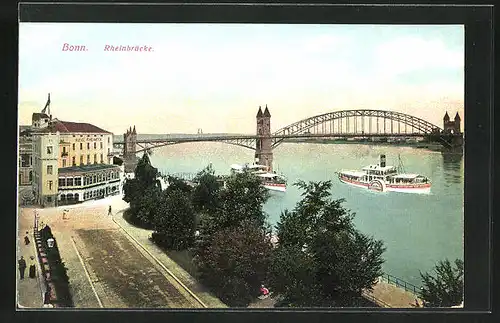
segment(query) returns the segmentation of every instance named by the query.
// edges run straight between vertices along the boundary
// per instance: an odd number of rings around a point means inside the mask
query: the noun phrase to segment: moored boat
[[[269,190],[284,192],[286,192],[287,181],[284,175],[269,171],[268,167],[264,165],[254,164],[247,164],[241,165],[237,164],[233,164],[231,167],[231,173],[241,173],[245,171],[248,171],[256,176],[261,180],[262,186]]]
[[[431,183],[430,179],[423,175],[404,172],[401,160],[399,157],[400,164],[399,169],[394,166],[386,165],[385,155],[380,155],[380,163],[375,165],[369,165],[365,167],[360,171],[356,170],[344,170],[337,172],[339,180],[343,183],[362,188],[366,188],[371,190],[385,192],[422,193],[430,193],[431,187]]]

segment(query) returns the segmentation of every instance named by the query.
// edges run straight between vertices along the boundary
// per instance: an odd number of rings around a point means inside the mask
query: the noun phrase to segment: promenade
[[[41,276],[41,269],[38,260],[36,249],[36,244],[34,240],[33,230],[34,218],[33,209],[21,209],[18,214],[18,234],[16,256],[17,260],[23,255],[27,265],[25,272],[24,279],[20,280],[20,274],[16,263],[17,290],[16,301],[18,308],[42,308],[43,304],[43,295],[45,291],[43,279]],[[36,264],[36,278],[29,278],[29,267],[32,260],[30,258],[32,255]],[[31,243],[25,246],[24,239],[25,236],[28,231],[28,237]]]
[[[53,208],[39,209],[39,223],[49,225],[57,241],[62,259],[67,269],[70,280],[70,290],[73,296],[73,300],[75,308],[183,308],[226,307],[223,303],[209,293],[162,251],[148,240],[151,231],[135,228],[122,219],[122,212],[129,206],[118,196],[110,198],[76,205]],[[19,290],[19,294],[25,299],[23,307],[42,307],[41,288],[32,281],[30,285]],[[33,218],[33,209],[23,208],[20,211],[20,222],[23,226],[19,234],[20,239],[24,237],[25,229]],[[114,216],[108,216],[108,208],[111,204]],[[37,286],[39,302],[35,303],[36,297],[30,295],[35,294]],[[67,218],[63,219],[63,210],[67,210]]]

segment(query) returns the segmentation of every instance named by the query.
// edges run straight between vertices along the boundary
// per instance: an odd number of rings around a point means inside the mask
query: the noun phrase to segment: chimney
[[[380,155],[380,167],[385,167],[386,165],[386,158],[385,154],[381,154],[383,155]]]

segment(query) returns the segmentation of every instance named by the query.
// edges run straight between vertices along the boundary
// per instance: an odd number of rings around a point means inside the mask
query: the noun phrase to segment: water
[[[385,262],[383,266],[384,271],[416,285],[421,286],[419,271],[429,271],[439,260],[463,258],[463,174],[464,164],[463,157],[407,147],[385,146],[375,146],[352,144],[337,144],[285,143],[274,149],[274,169],[286,175],[290,185],[300,179],[307,181],[317,181],[332,180],[333,185],[331,190],[333,198],[346,198],[344,206],[356,213],[355,222],[359,230],[378,239],[383,240],[387,249],[384,254]],[[183,172],[197,172],[211,163],[217,174],[228,174],[230,164],[236,163],[253,162],[254,152],[248,149],[221,143],[186,143],[154,149],[151,159],[153,165],[163,171],[172,173]],[[430,195],[389,192],[391,193],[380,193],[354,187],[339,182],[334,172],[343,169],[360,169],[368,164],[377,163],[381,153],[386,154],[387,165],[397,165],[398,154],[401,155],[406,172],[417,173],[428,176],[433,184]],[[272,192],[271,197],[264,207],[269,216],[269,222],[276,224],[282,211],[286,209],[292,209],[301,198],[301,192],[297,187],[289,185],[286,193]]]

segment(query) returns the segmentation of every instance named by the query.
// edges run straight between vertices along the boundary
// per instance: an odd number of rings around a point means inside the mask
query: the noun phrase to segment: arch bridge
[[[124,134],[124,140],[114,142],[116,146],[124,145],[124,156],[164,146],[192,142],[221,142],[254,150],[259,154],[269,154],[272,162],[272,150],[284,142],[290,140],[321,138],[358,138],[363,139],[380,138],[407,138],[416,137],[425,138],[432,142],[438,142],[449,148],[463,145],[463,135],[460,131],[460,118],[457,113],[455,120],[450,123],[448,114],[445,115],[443,128],[417,117],[399,112],[367,109],[335,111],[306,118],[293,123],[274,132],[270,133],[270,114],[267,105],[264,113],[259,109],[257,116],[258,134],[237,135],[233,134],[194,134],[178,136],[158,136],[157,138],[137,139],[135,129]]]

